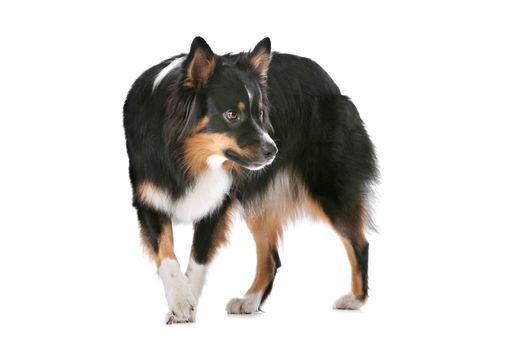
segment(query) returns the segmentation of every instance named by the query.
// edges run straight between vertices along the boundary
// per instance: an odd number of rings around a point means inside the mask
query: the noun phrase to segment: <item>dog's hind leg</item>
[[[169,310],[166,320],[167,324],[186,322],[194,322],[195,310],[196,301],[190,289],[186,276],[182,273],[173,248],[173,237],[171,220],[168,216],[146,207],[138,206],[137,209],[143,243],[147,251],[157,265],[159,277],[162,279]]]
[[[265,213],[248,213],[246,216],[246,221],[256,243],[257,263],[255,277],[251,286],[243,298],[233,298],[227,305],[226,309],[229,314],[251,314],[257,312],[271,292],[276,273],[281,264],[278,252],[278,241],[282,231],[282,220],[276,215],[265,215]]]
[[[336,229],[342,241],[351,265],[352,273],[352,287],[351,292],[337,299],[334,304],[334,308],[339,309],[358,309],[366,302],[368,295],[368,256],[369,244],[365,236],[366,213],[362,203],[356,203],[350,207],[348,215],[338,220]]]
[[[334,308],[339,309],[359,309],[366,302],[368,295],[368,251],[369,245],[365,236],[366,216],[366,209],[361,200],[358,200],[349,205],[337,210],[333,210],[333,206],[324,201],[324,206],[312,199],[308,201],[308,205],[313,216],[319,217],[330,224],[339,236],[344,246],[351,266],[352,279],[351,289],[350,293],[344,295],[335,301]]]

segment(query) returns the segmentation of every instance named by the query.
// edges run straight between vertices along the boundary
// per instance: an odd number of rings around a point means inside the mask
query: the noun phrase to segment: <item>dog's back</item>
[[[279,154],[275,161],[260,174],[246,179],[251,184],[241,190],[245,198],[266,184],[280,171],[292,170],[308,187],[309,191],[321,201],[323,197],[331,197],[336,207],[363,199],[367,194],[370,183],[376,179],[377,173],[373,146],[367,134],[357,110],[352,102],[345,96],[341,95],[338,87],[321,67],[309,59],[292,55],[274,53],[268,76],[270,111],[269,115],[273,129],[272,135],[279,149]]]

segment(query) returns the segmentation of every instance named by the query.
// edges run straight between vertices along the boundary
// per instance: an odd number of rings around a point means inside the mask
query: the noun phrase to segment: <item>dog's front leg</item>
[[[141,206],[137,208],[143,242],[149,254],[157,264],[158,274],[163,283],[166,297],[169,309],[166,319],[166,324],[189,322],[193,322],[195,318],[195,311],[196,301],[190,287],[186,276],[182,273],[173,248],[173,236],[171,219],[167,216],[155,210]]]
[[[226,242],[231,220],[231,214],[235,206],[235,201],[228,197],[226,197],[221,205],[219,209],[194,224],[194,235],[190,259],[186,273],[192,293],[197,301],[201,295],[208,267],[219,247]]]

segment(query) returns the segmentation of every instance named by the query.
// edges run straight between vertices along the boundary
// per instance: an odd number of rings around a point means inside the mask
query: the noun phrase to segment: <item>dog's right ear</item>
[[[271,40],[267,37],[262,39],[248,55],[250,65],[260,78],[262,83],[265,84],[267,77],[267,72],[268,72],[271,59]]]
[[[199,37],[195,37],[191,45],[191,48],[186,61],[186,79],[184,83],[184,86],[196,89],[199,89],[205,86],[214,71],[216,63],[216,56],[203,38],[198,36]]]

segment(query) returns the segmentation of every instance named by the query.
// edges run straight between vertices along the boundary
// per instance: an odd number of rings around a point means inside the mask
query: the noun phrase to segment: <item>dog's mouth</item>
[[[271,164],[275,160],[275,155],[270,158],[266,159],[259,159],[255,160],[247,158],[242,156],[238,153],[231,149],[226,149],[223,154],[230,160],[234,162],[247,169],[255,171],[263,168]]]

